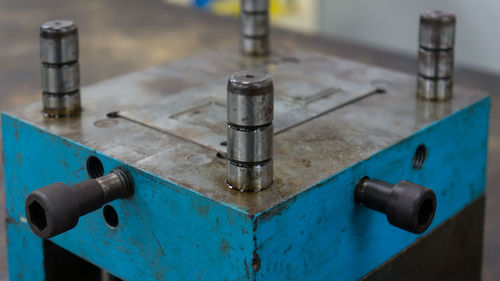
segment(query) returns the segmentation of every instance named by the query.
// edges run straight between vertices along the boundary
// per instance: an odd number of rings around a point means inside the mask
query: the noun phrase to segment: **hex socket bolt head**
[[[427,49],[440,50],[452,49],[454,47],[456,18],[454,14],[434,10],[436,11],[429,11],[425,12],[420,15],[419,42],[419,46]]]
[[[68,63],[77,61],[79,56],[78,35],[78,31],[74,22],[69,20],[52,20],[41,25],[40,30],[40,55],[41,61],[45,63],[58,64]]]
[[[390,224],[407,231],[417,234],[425,232],[432,222],[435,214],[437,203],[435,193],[430,189],[420,185],[406,181],[402,181],[394,185],[374,179],[362,178],[357,186],[355,193],[355,201],[367,207],[385,214]]]
[[[31,192],[28,196],[25,203],[25,210],[27,219],[31,229],[38,236],[44,239],[52,237],[67,231],[75,227],[79,221],[79,217],[96,210],[115,199],[128,197],[133,194],[133,182],[129,174],[123,169],[116,169],[110,173],[101,177],[95,179],[91,179],[69,186],[63,183],[55,183]]]
[[[38,236],[44,239],[47,239],[56,235],[67,231],[73,228],[77,225],[79,218],[79,213],[78,202],[72,190],[66,184],[58,182],[34,191],[30,193],[26,200],[25,205],[26,216],[29,224],[33,232]]]

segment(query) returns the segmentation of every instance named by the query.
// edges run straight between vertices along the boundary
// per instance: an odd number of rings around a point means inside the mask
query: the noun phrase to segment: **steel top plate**
[[[240,57],[236,49],[208,52],[186,59],[108,80],[82,89],[82,104],[84,110],[80,118],[47,119],[40,114],[42,102],[36,102],[16,111],[11,114],[40,128],[69,139],[121,161],[197,192],[222,203],[252,214],[264,211],[334,174],[400,141],[426,126],[483,98],[486,94],[456,87],[452,101],[435,103],[415,99],[416,77],[310,52],[296,51],[278,48],[270,59],[255,59]],[[210,124],[224,124],[224,118],[219,114],[225,105],[225,83],[231,72],[250,68],[265,68],[271,72],[280,100],[294,110],[277,109],[276,123],[280,124],[281,131],[274,139],[275,187],[258,193],[242,193],[228,189],[225,184],[226,161],[215,156],[220,147],[212,147],[223,135],[220,126],[211,128]],[[327,103],[328,98],[336,95],[322,92],[339,88],[360,98],[373,90],[372,83],[385,84],[386,93],[370,95],[353,101],[353,95],[341,101]],[[128,118],[107,118],[109,112],[119,112]],[[186,103],[182,94],[193,95],[197,103]],[[173,120],[181,124],[173,129],[166,126]],[[211,135],[215,137],[203,143],[199,140]],[[192,118],[198,105],[200,117]],[[183,103],[184,107],[176,106],[173,101]],[[295,112],[299,108],[307,108],[302,112]],[[201,127],[207,127],[207,131],[200,131]]]
[[[285,57],[278,55],[272,59],[255,64],[247,67],[261,71],[265,71],[270,73],[275,85],[274,114],[274,133],[278,134],[290,128],[376,91],[369,81],[358,81],[336,70],[341,69],[350,69],[354,72],[361,70],[362,66],[351,62],[315,53],[299,52],[294,52]],[[199,86],[185,89],[176,94],[159,97],[150,104],[138,107],[131,106],[131,109],[119,112],[119,116],[157,129],[220,152],[225,152],[226,148],[220,144],[226,141],[226,127],[227,119],[226,98],[228,73],[221,73],[220,77],[214,78]],[[228,56],[225,60],[233,61],[234,66],[239,64],[239,56],[232,57]]]

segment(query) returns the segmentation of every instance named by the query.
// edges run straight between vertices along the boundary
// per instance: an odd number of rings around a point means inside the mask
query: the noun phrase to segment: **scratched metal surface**
[[[143,124],[219,152],[226,152],[226,147],[221,143],[226,141],[227,128],[226,89],[229,75],[240,68],[269,72],[273,79],[275,90],[273,132],[277,134],[377,91],[369,80],[360,78],[357,74],[366,68],[362,64],[316,53],[281,48],[275,50],[273,56],[262,60],[249,61],[234,51],[222,52],[211,52],[199,57],[172,64],[151,75],[140,73],[122,81],[122,87],[134,88],[137,81],[161,81],[165,79],[179,79],[187,82],[186,87],[176,93],[167,90],[163,96],[149,100],[149,104],[141,105],[116,113],[121,117]],[[204,75],[204,71],[210,71],[214,75]]]
[[[67,138],[140,169],[147,171],[218,201],[232,205],[251,214],[261,212],[306,189],[316,183],[400,141],[428,125],[485,97],[484,93],[456,87],[454,98],[448,102],[435,103],[415,100],[415,77],[405,74],[365,65],[340,63],[334,66],[339,78],[366,84],[376,81],[387,89],[385,94],[374,94],[278,134],[274,140],[275,177],[277,182],[274,187],[256,194],[228,190],[224,183],[226,168],[225,161],[216,157],[216,151],[139,123],[121,118],[106,118],[109,112],[124,111],[162,101],[168,96],[190,88],[199,87],[208,81],[220,79],[245,66],[223,57],[233,58],[238,50],[207,52],[197,56],[98,83],[82,89],[82,102],[85,109],[81,117],[57,120],[43,118],[40,113],[41,103],[36,102],[10,113],[50,132]],[[281,51],[289,57],[294,51],[285,49]],[[191,134],[190,130],[181,134]],[[211,57],[218,58],[214,62]]]

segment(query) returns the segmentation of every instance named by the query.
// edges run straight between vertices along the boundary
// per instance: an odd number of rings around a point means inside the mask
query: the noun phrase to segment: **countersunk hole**
[[[119,112],[117,111],[113,111],[115,112],[109,112],[107,115],[107,117],[111,118],[115,118],[119,117]]]
[[[225,153],[217,152],[216,155],[217,158],[223,159],[227,159],[227,154]]]
[[[434,200],[429,198],[430,199],[425,199],[420,208],[418,215],[418,221],[419,225],[423,226],[427,226],[428,225],[434,211]]]
[[[45,211],[43,207],[35,200],[28,206],[29,217],[30,219],[30,223],[34,226],[41,232],[47,227],[47,223]]]
[[[110,228],[114,228],[113,229],[117,227],[119,222],[118,215],[115,209],[110,205],[105,205],[103,208],[103,216],[106,223]]]
[[[222,146],[226,147],[227,145],[227,141],[223,141],[219,144]]]
[[[418,146],[412,160],[413,164],[413,168],[417,170],[421,169],[423,166],[427,156],[427,150],[426,146],[422,144]]]
[[[92,178],[96,178],[100,177],[104,175],[104,170],[103,166],[101,162],[98,158],[94,156],[90,156],[87,160],[87,165],[86,163],[88,175]]]

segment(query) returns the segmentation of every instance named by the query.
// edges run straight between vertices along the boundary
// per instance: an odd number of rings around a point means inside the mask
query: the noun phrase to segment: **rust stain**
[[[202,217],[207,217],[208,215],[209,209],[210,209],[209,205],[201,204],[199,204],[196,208],[197,213]]]
[[[245,273],[247,281],[248,280],[250,280],[251,276],[250,272],[246,259],[244,259]]]
[[[296,165],[302,166],[306,168],[310,168],[311,166],[311,161],[307,159],[295,159],[294,161],[298,164]]]
[[[11,217],[9,216],[8,215],[5,219],[5,222],[8,224],[13,224],[17,225],[20,223]]]
[[[228,255],[231,248],[231,247],[228,241],[223,238],[222,238],[219,248],[222,252],[223,253]]]
[[[258,271],[259,271],[261,267],[261,263],[260,258],[257,252],[258,247],[257,242],[256,232],[258,225],[258,224],[257,220],[254,220],[253,223],[253,234],[254,232],[253,239],[254,245],[252,261],[252,280],[256,280],[256,275]]]
[[[255,249],[253,253],[252,266],[252,268],[255,275],[259,270],[260,270],[261,266],[260,258]],[[254,279],[255,281],[255,277],[254,275]]]
[[[282,213],[283,212],[289,208],[289,206],[297,199],[294,197],[284,202],[280,204],[279,204],[267,211],[261,214],[259,217],[262,221],[266,221],[277,215],[281,215]]]

